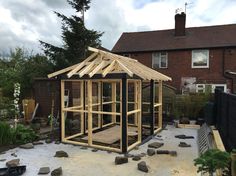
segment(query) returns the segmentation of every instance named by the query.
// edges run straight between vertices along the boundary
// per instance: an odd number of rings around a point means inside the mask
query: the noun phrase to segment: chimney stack
[[[185,27],[186,19],[186,15],[183,11],[182,13],[178,14],[175,15],[175,36],[185,36]]]

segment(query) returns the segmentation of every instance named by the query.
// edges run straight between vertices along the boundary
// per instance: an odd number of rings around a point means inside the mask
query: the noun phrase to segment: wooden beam
[[[137,83],[139,82],[135,81],[134,84],[134,109],[138,109],[138,84]],[[134,124],[137,125],[138,124],[137,117],[138,119],[138,114],[136,113],[135,112],[134,119]]]
[[[86,63],[92,59],[97,56],[97,53],[94,53],[92,54],[77,66],[71,71],[67,74],[68,79],[69,78],[74,74],[80,70],[85,64],[86,66]]]
[[[97,96],[99,105],[98,106],[98,111],[102,111],[102,107],[100,106],[102,106],[102,102],[101,89],[101,81],[99,81],[98,84],[98,95]],[[102,115],[100,114],[98,114],[98,119],[99,127],[102,128]]]
[[[50,78],[55,77],[56,76],[67,72],[73,69],[79,65],[80,64],[77,64],[73,65],[69,67],[63,69],[52,73],[47,75],[49,79]]]
[[[88,73],[92,67],[93,67],[95,62],[93,61],[88,65],[84,68],[84,69],[79,72],[79,77],[81,77]]]
[[[91,146],[92,144],[92,81],[90,80],[88,80],[87,83],[88,99],[88,145]]]
[[[128,69],[123,63],[118,60],[116,60],[119,65],[119,67],[131,77],[133,77],[133,72]]]
[[[137,114],[137,112],[141,112],[141,109],[137,109],[127,112],[127,116],[133,114]],[[137,121],[136,124],[134,125],[137,125]]]
[[[122,114],[121,119],[122,119],[121,123],[122,129],[122,138],[121,136],[122,144],[122,152],[125,153],[127,152],[127,144],[128,146],[127,139],[127,115],[126,117],[127,113],[127,80],[126,78],[122,78],[122,90],[121,88],[122,94],[122,104],[121,102],[122,108]]]
[[[84,95],[85,97],[84,92],[84,81],[81,81],[80,84],[80,105],[84,111],[85,110],[84,107],[85,109],[84,104]],[[85,129],[84,128],[85,124],[84,117],[84,112],[82,112],[80,113],[81,121],[81,125],[80,123],[81,127],[81,132],[84,133]]]
[[[116,82],[112,82],[112,112],[116,112]],[[112,122],[115,123],[116,121],[116,114],[113,114],[112,117]]]
[[[154,104],[155,100],[154,99],[155,93],[154,88],[155,90],[154,86],[155,88],[154,80],[151,80],[150,83],[150,127],[151,125],[150,131],[151,129],[150,133],[151,132],[150,134],[152,135],[154,134],[155,118],[154,108]]]
[[[107,64],[105,63],[107,62],[103,61],[101,63],[94,68],[92,72],[89,73],[89,76],[90,78],[95,74]]]
[[[140,113],[139,111],[137,116],[138,130],[138,142],[141,142],[142,141],[142,83],[139,79],[137,87],[137,101],[138,105],[137,103],[137,108],[141,110]]]
[[[109,66],[103,71],[102,76],[104,77],[112,70],[116,63],[116,62],[114,59]]]
[[[161,105],[158,106],[158,125],[161,129],[162,127],[162,81],[159,81],[158,88],[158,94],[159,102],[157,102]]]
[[[61,95],[61,138],[63,142],[65,138],[65,117],[63,109],[64,111],[64,92],[65,88],[64,81],[61,81],[61,93],[60,91]]]

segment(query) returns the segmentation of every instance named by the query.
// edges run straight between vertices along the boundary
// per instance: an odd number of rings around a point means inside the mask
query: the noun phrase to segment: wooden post
[[[103,111],[103,82],[101,82],[101,111]],[[103,114],[101,114],[101,124],[100,125],[102,129],[103,126]]]
[[[87,97],[86,90],[86,81],[83,81],[83,95],[85,95],[81,98],[83,98],[83,110],[87,109],[86,108],[86,95]],[[84,125],[83,129],[85,130],[83,132],[85,135],[86,131],[86,112],[82,113],[84,114],[83,117]]]
[[[58,116],[59,114],[59,140],[62,141],[62,136],[61,135],[62,127],[61,129],[62,125],[61,121],[62,117],[62,113],[61,100],[62,95],[61,94],[61,83],[60,76],[58,76],[58,83],[57,81],[59,89],[59,95],[60,93],[59,98],[60,96],[59,100],[59,104],[58,102],[59,107],[58,112],[59,112]],[[38,104],[37,102],[36,108],[37,110]]]
[[[88,99],[88,145],[91,146],[92,144],[92,81],[90,80],[88,80],[87,83]]]
[[[150,131],[151,129],[150,133],[151,132],[150,134],[152,135],[154,134],[155,118],[155,113],[154,109],[155,111],[154,106],[155,96],[154,89],[155,91],[154,86],[155,88],[154,80],[151,80],[150,83]]]
[[[141,81],[139,80],[136,85],[137,85],[137,108],[141,110],[142,108],[142,88]],[[142,111],[139,112],[134,114],[138,115],[137,116],[138,130],[138,142],[141,142],[142,138],[142,121],[141,117]]]
[[[84,92],[84,81],[80,81],[80,106],[82,106],[82,110],[86,110],[84,108],[84,95],[85,97]],[[84,112],[80,112],[81,118],[81,125],[80,123],[81,127],[81,133],[84,133],[85,129],[84,128],[85,124],[84,126],[85,122],[84,119]]]
[[[136,109],[140,109],[138,107],[138,101],[139,99],[138,98],[139,94],[138,96],[139,92],[138,90],[139,88],[139,83],[140,82],[136,81],[134,83],[134,107],[135,111]],[[134,118],[134,123],[136,126],[138,122],[137,117],[138,119],[138,113],[135,113]]]
[[[116,82],[112,82],[112,112],[116,112]],[[116,115],[114,115],[116,114],[112,115],[112,122],[115,123],[116,123]]]
[[[61,93],[60,91],[61,97],[61,140],[64,141],[65,137],[65,123],[64,108],[64,93],[65,87],[64,83],[66,82],[62,81],[61,82],[61,86],[60,84],[61,89]]]
[[[98,111],[101,111],[102,104],[102,100],[101,87],[101,81],[99,81],[98,84],[98,95],[97,96],[99,105],[98,106]],[[98,123],[99,128],[102,128],[102,119],[101,118],[102,114],[98,114],[98,121],[99,125]]]
[[[159,106],[158,107],[158,124],[159,128],[162,128],[162,106],[163,108],[162,103],[162,81],[159,81],[158,88],[158,92],[159,102],[157,102],[161,105]]]
[[[123,79],[122,77],[122,99],[121,103],[122,107],[122,111],[121,115],[122,113],[121,119],[122,119],[121,123],[122,129],[122,151],[123,153],[127,152],[127,144],[128,146],[127,139],[128,139],[127,136],[127,93],[126,95],[127,87],[127,80],[126,75]]]

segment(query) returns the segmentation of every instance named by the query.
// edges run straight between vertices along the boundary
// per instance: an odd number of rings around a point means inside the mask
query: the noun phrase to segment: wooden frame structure
[[[130,150],[142,142],[142,128],[146,126],[142,122],[142,105],[148,105],[150,112],[150,123],[146,125],[149,130],[150,128],[150,136],[158,132],[162,127],[162,82],[171,80],[171,78],[160,73],[140,63],[136,60],[89,47],[88,49],[94,53],[80,63],[58,71],[48,75],[49,78],[57,77],[61,83],[61,138],[62,142],[93,147],[100,149],[124,153]],[[99,132],[115,126],[120,126],[113,129],[119,130],[119,134],[117,136],[119,140],[114,144],[109,145],[98,142],[95,139]],[[80,123],[79,131],[74,134],[67,134],[67,120],[65,116],[68,113],[77,114],[76,118]],[[77,99],[73,99],[72,106],[65,107],[64,102],[64,93],[66,86],[70,85],[75,84],[72,90],[76,90]],[[142,84],[146,82],[150,84],[150,102],[142,102]],[[110,92],[109,100],[105,100],[104,95],[105,91]],[[108,134],[107,138],[116,136],[113,134]],[[106,110],[106,106],[110,107],[109,111]],[[104,120],[105,116],[108,120]],[[106,89],[106,84],[108,84]],[[109,121],[105,124],[103,123]]]

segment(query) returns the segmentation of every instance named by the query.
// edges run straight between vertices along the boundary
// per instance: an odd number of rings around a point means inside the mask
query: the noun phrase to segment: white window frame
[[[154,60],[157,59],[158,59],[158,67],[157,68],[168,68],[168,53],[166,52],[155,52],[153,53],[152,54],[152,68],[155,68],[154,65]],[[162,66],[161,63],[162,55],[166,60],[166,66]],[[166,54],[163,54],[164,53]]]
[[[192,54],[191,63],[192,68],[209,68],[209,50],[205,49],[200,49],[202,50],[192,50]],[[195,52],[207,52],[207,65],[201,66],[194,66],[194,60],[193,55],[194,57]]]
[[[205,93],[205,84],[196,84],[196,92],[199,93]],[[200,86],[201,86],[201,87],[200,88]],[[201,92],[201,90],[202,90],[202,91]]]
[[[225,84],[196,84],[196,92],[199,93],[205,93],[206,89],[206,85],[210,85],[211,87],[211,93],[215,93],[215,89],[217,86],[221,86],[224,87],[224,92],[227,92],[227,85]],[[203,87],[200,87],[201,86]]]
[[[217,86],[225,87],[224,88],[224,90],[222,91],[227,92],[227,85],[225,84],[212,84],[212,93],[214,93]]]

